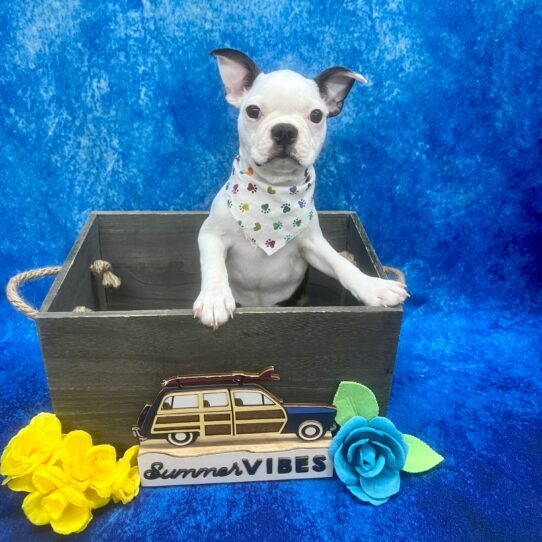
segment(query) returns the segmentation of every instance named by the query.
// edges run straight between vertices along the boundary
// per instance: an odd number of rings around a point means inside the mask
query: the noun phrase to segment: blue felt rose
[[[356,497],[363,501],[378,505],[385,503],[390,497],[398,492],[400,487],[400,471],[405,464],[408,448],[403,436],[389,419],[382,417],[375,417],[368,421],[359,415],[348,420],[333,439],[329,449],[338,477]]]

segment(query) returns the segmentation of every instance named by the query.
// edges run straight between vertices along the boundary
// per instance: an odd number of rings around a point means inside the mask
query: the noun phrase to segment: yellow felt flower
[[[114,447],[109,445],[93,445],[91,436],[85,431],[78,430],[68,433],[63,439],[59,453],[62,465],[66,473],[71,479],[84,485],[85,489],[93,490],[97,496],[105,500],[101,506],[107,504],[111,492],[110,488],[115,480],[117,474],[116,461],[116,451]]]
[[[32,475],[37,468],[43,465],[53,464],[57,459],[58,450],[62,438],[60,421],[53,413],[40,413],[34,417],[28,425],[19,431],[10,441],[2,453],[0,471],[5,478],[3,484],[7,483],[13,491],[30,491],[34,489],[32,483]]]
[[[115,479],[111,487],[111,494],[112,498],[115,503],[121,502],[125,504],[129,503],[139,493],[140,479],[139,471],[137,465],[137,454],[140,447],[136,445],[131,447],[127,450],[122,458],[118,461],[117,466]]]
[[[65,535],[80,532],[85,529],[92,518],[91,508],[93,508],[93,502],[87,498],[81,486],[71,480],[60,467],[51,465],[39,467],[32,476],[32,482],[35,489],[24,499],[22,507],[27,518],[35,525],[44,525],[49,524],[56,533]]]

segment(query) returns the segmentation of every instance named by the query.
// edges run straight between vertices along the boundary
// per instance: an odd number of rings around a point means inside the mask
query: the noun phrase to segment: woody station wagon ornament
[[[145,405],[136,424],[132,429],[134,436],[140,440],[139,466],[143,485],[165,485],[325,477],[332,476],[333,468],[327,452],[330,440],[328,432],[334,428],[335,407],[324,404],[287,404],[259,383],[280,379],[271,365],[259,372],[235,372],[224,374],[191,375],[168,378],[162,382],[162,387],[154,401]]]
[[[321,438],[333,425],[336,409],[330,405],[308,404],[284,404],[282,400],[254,382],[278,380],[278,376],[271,365],[258,373],[237,373],[194,376],[178,376],[162,381],[162,389],[152,404],[146,404],[141,414],[137,425],[133,427],[133,434],[142,441],[148,438],[166,438],[172,445],[181,446],[193,443],[198,437],[204,439],[211,436],[232,437],[251,435],[296,434],[301,440],[312,441]]]

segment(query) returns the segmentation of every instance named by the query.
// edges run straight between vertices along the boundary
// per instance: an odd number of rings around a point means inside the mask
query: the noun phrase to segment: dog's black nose
[[[278,144],[284,146],[290,145],[296,141],[298,134],[297,128],[290,124],[284,123],[280,123],[271,128],[271,138]]]

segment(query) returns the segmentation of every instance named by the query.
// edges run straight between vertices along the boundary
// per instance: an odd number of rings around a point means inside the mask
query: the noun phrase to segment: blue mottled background
[[[315,2],[235,2],[19,0],[0,4],[0,283],[23,269],[62,262],[89,211],[99,209],[118,210],[207,209],[215,191],[223,182],[236,149],[235,110],[225,104],[216,67],[207,51],[226,45],[250,53],[265,71],[287,67],[311,76],[332,65],[343,64],[368,76],[371,85],[354,87],[342,114],[329,122],[329,136],[319,163],[318,206],[322,209],[356,209],[383,262],[404,269],[413,295],[406,307],[389,415],[403,431],[419,435],[446,456],[444,464],[425,476],[404,476],[402,492],[381,509],[360,505],[336,480],[146,490],[132,505],[101,510],[80,540],[397,540],[414,541],[541,540],[541,319],[541,100],[542,10],[538,0]],[[34,325],[1,300],[0,377],[3,393],[0,446],[36,412],[51,409]],[[20,513],[21,495],[0,489],[1,540],[54,539],[47,529],[32,527]],[[50,283],[26,287],[25,294],[38,304]]]

